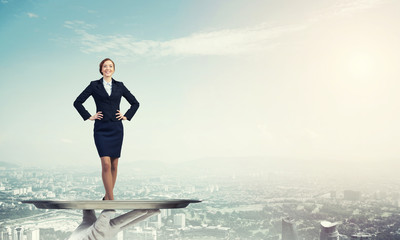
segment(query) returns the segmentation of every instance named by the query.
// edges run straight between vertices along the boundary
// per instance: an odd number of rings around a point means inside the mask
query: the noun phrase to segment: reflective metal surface
[[[85,200],[69,201],[56,200],[52,201],[46,200],[34,200],[22,201],[20,202],[25,203],[34,204],[37,208],[46,209],[102,209],[128,210],[137,209],[164,209],[179,208],[183,208],[187,207],[191,203],[198,203],[202,201],[198,200],[173,199],[171,200],[128,200],[96,201]]]

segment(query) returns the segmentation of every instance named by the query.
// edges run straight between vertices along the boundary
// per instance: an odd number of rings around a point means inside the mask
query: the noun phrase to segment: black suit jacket
[[[123,83],[112,79],[112,91],[110,97],[104,87],[103,82],[103,78],[91,82],[87,88],[77,97],[73,104],[77,110],[84,120],[86,120],[92,116],[84,107],[83,104],[91,95],[94,98],[96,106],[96,112],[101,111],[103,115],[102,120],[95,120],[98,121],[121,121],[116,118],[117,110],[120,110],[120,102],[122,96],[129,102],[131,106],[128,110],[124,115],[130,121],[136,112],[139,106],[139,103],[136,99],[124,85]]]

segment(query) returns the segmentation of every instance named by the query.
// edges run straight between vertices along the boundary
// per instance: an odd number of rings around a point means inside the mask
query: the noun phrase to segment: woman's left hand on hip
[[[121,110],[117,110],[116,116],[117,114],[116,118],[119,120],[127,120],[127,118],[119,111]]]

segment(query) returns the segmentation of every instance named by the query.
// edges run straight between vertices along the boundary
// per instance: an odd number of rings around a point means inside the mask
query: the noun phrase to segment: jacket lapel
[[[100,93],[103,93],[101,94],[107,97],[109,97],[109,96],[107,92],[104,87],[103,80],[103,78],[102,78],[98,80],[98,84],[97,87]]]
[[[114,79],[112,79],[111,92],[110,96],[105,89],[103,82],[103,78],[102,78],[98,80],[98,84],[97,87],[99,91],[103,95],[107,97],[111,97],[111,96],[115,95],[118,89],[118,85]]]
[[[115,95],[115,91],[117,90],[117,86],[116,81],[112,78],[111,92],[110,97],[114,95],[113,94]]]

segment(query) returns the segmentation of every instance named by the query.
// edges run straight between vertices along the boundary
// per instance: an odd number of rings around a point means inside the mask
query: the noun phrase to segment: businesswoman
[[[99,70],[103,77],[98,80],[92,81],[86,89],[78,96],[74,102],[74,106],[84,120],[88,119],[94,121],[94,140],[102,165],[102,178],[105,189],[105,195],[103,200],[114,200],[113,190],[116,183],[118,162],[120,156],[123,139],[123,127],[122,120],[131,120],[139,107],[139,103],[123,83],[113,79],[112,76],[115,70],[115,64],[111,59],[107,58],[100,62]],[[84,108],[83,103],[92,95],[96,105],[96,114],[92,115]],[[120,101],[123,96],[131,105],[128,111],[124,115],[120,111]]]

